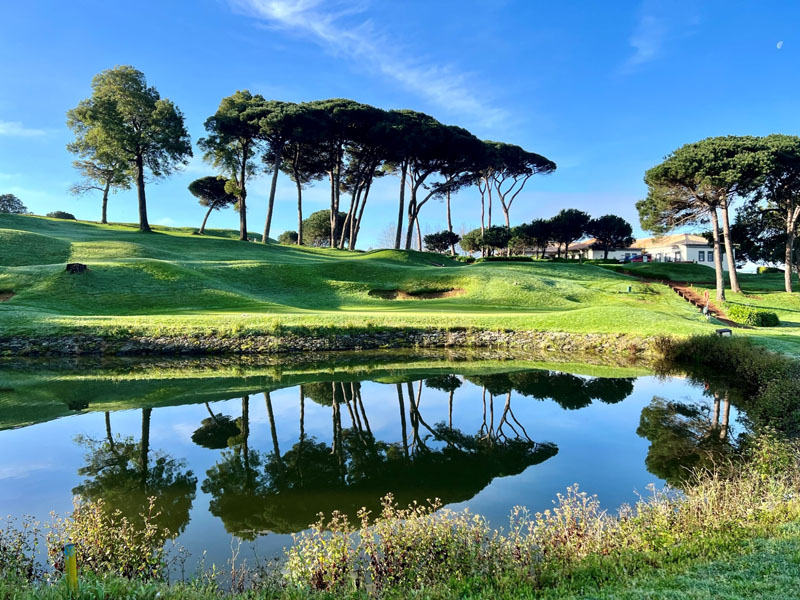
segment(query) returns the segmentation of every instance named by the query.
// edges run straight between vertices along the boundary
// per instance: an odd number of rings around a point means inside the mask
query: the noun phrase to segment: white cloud
[[[43,136],[46,132],[45,130],[25,127],[22,122],[16,121],[4,121],[0,120],[0,136],[31,137]]]
[[[328,0],[229,0],[234,8],[246,14],[263,20],[271,26],[294,31],[308,36],[331,53],[365,65],[400,84],[405,88],[447,110],[467,117],[485,126],[496,124],[507,116],[505,111],[492,106],[476,95],[466,77],[451,66],[410,58],[397,50],[397,43],[379,32],[370,20],[344,26],[342,20],[363,13],[366,5],[356,2],[346,3]]]

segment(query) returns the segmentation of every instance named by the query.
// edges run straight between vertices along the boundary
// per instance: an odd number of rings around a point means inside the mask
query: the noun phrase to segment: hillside
[[[291,329],[389,327],[462,327],[602,333],[622,332],[646,336],[668,333],[681,335],[711,331],[715,327],[663,285],[644,282],[597,266],[543,262],[463,264],[438,254],[389,250],[355,252],[238,242],[224,231],[200,237],[185,229],[160,228],[156,233],[142,234],[131,226],[67,221],[30,216],[0,215],[0,300],[0,330],[6,335],[41,336],[73,331],[113,335],[191,333],[242,334]],[[66,262],[84,262],[90,270],[74,276],[65,272]]]

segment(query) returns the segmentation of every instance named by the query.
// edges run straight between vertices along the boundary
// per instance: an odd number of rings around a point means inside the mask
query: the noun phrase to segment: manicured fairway
[[[242,335],[302,328],[425,327],[466,327],[575,332],[685,335],[712,331],[715,327],[663,285],[645,282],[598,266],[544,262],[463,264],[444,256],[426,253],[388,250],[354,252],[238,242],[228,231],[212,231],[206,236],[191,235],[192,230],[163,228],[146,235],[129,226],[66,221],[30,216],[0,215],[0,292],[12,297],[0,303],[0,331],[7,335],[55,335],[66,332],[102,333],[107,335],[201,333]],[[795,330],[790,327],[754,336],[783,350],[793,351]],[[90,268],[86,274],[72,275],[65,273],[66,262],[83,262]],[[404,292],[403,299],[385,299],[395,291]]]

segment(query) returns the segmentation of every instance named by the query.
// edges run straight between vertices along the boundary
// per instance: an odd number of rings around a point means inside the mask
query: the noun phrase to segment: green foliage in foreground
[[[613,516],[600,511],[597,499],[572,488],[559,497],[552,510],[532,515],[519,508],[512,515],[508,529],[493,531],[481,516],[439,509],[436,505],[399,508],[387,496],[380,516],[363,515],[362,525],[354,529],[337,513],[296,537],[283,565],[271,566],[238,564],[229,571],[202,571],[191,582],[171,585],[144,582],[158,573],[151,560],[158,555],[160,539],[135,538],[90,503],[77,503],[74,516],[51,525],[55,547],[63,538],[80,534],[94,570],[81,572],[83,588],[79,598],[213,598],[231,590],[222,586],[223,579],[231,580],[234,594],[242,598],[412,598],[544,597],[549,598],[641,597],[642,589],[660,593],[685,586],[690,573],[709,573],[698,589],[717,594],[719,585],[762,593],[758,578],[744,582],[719,559],[731,557],[755,573],[763,573],[768,550],[796,548],[800,542],[799,528],[784,529],[800,517],[800,453],[797,445],[780,441],[769,431],[751,441],[746,458],[714,472],[700,472],[681,494],[655,493]],[[5,542],[0,553],[0,598],[64,598],[56,561],[52,587],[40,582],[33,569],[19,569],[26,559],[15,551],[28,533],[5,524],[0,533]],[[764,593],[786,593],[799,577],[797,553],[773,559],[785,578],[764,583]],[[134,576],[129,583],[118,578],[118,562],[126,573],[137,572],[136,558],[141,556],[143,577]],[[132,546],[110,542],[130,538]],[[725,584],[710,577],[721,572]]]

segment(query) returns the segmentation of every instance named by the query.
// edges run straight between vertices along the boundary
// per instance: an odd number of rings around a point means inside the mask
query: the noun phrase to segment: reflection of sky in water
[[[678,401],[708,402],[701,390],[680,379],[660,380],[650,376],[636,379],[633,392],[625,401],[610,405],[596,400],[583,409],[566,410],[551,400],[542,401],[512,393],[512,410],[533,441],[555,443],[559,453],[515,476],[497,478],[470,500],[452,505],[455,509],[467,507],[488,517],[496,526],[504,526],[511,507],[521,504],[535,511],[550,507],[556,494],[577,481],[583,491],[597,494],[603,506],[613,510],[622,503],[636,501],[636,490],[645,494],[648,483],[663,484],[661,480],[646,471],[645,462],[649,442],[635,434],[642,409],[656,396]],[[71,508],[72,489],[82,481],[76,472],[84,463],[85,449],[74,442],[79,433],[99,440],[105,436],[104,413],[90,412],[19,429],[0,432],[0,514],[31,514],[45,519],[52,509],[63,514]],[[197,559],[206,548],[209,561],[224,562],[230,555],[231,535],[226,532],[222,521],[209,512],[211,497],[200,489],[208,471],[220,458],[222,451],[202,448],[193,443],[190,436],[209,415],[203,404],[153,409],[151,415],[150,448],[183,460],[199,479],[190,521],[179,540]],[[362,383],[361,394],[374,437],[383,442],[397,442],[402,438],[396,384]],[[286,453],[299,439],[299,390],[295,386],[271,393],[281,453]],[[467,434],[477,434],[482,424],[482,389],[466,381],[455,393],[453,426]],[[250,396],[250,449],[267,453],[273,448],[263,393]],[[331,408],[305,400],[305,434],[331,445]],[[448,421],[448,393],[424,387],[419,411],[429,425]],[[133,436],[137,442],[141,434],[141,410],[125,410],[110,414],[114,435]],[[268,534],[260,537],[256,543],[260,557],[273,554],[292,541],[289,535]],[[236,418],[241,415],[241,397],[211,404],[214,412]],[[499,419],[506,399],[504,394],[495,398],[495,424]],[[349,411],[342,409],[342,427],[350,427]],[[248,554],[247,543],[241,557]]]

